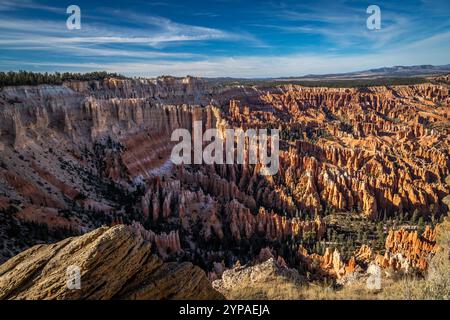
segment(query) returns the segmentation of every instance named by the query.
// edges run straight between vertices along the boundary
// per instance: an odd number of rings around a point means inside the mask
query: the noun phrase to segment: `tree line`
[[[57,72],[53,73],[39,73],[24,71],[15,72],[11,71],[9,72],[0,72],[0,87],[8,86],[29,85],[39,85],[44,84],[61,85],[64,81],[75,80],[83,81],[102,80],[106,78],[125,78],[124,76],[116,73],[110,73],[103,71],[99,71],[87,73],[68,73],[70,72],[61,73]]]

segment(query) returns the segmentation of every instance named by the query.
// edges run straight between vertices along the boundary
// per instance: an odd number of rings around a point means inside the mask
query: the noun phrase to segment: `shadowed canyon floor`
[[[211,288],[211,283],[226,297],[246,298],[229,287],[238,279],[251,283],[270,277],[284,279],[294,288],[306,283],[329,283],[334,288],[362,282],[370,265],[378,266],[394,280],[397,276],[427,278],[432,260],[438,253],[439,227],[447,214],[450,172],[450,91],[447,83],[359,88],[332,88],[285,85],[269,87],[218,84],[191,77],[181,78],[162,77],[157,79],[107,79],[96,81],[69,81],[60,86],[50,85],[5,87],[0,92],[0,263],[0,298],[64,299],[87,298],[98,299],[219,298],[223,296]],[[204,129],[263,128],[280,130],[280,168],[275,176],[259,176],[259,166],[250,164],[176,165],[171,163],[170,156],[174,143],[169,140],[174,129],[183,128],[192,131],[194,121],[202,121]],[[65,290],[63,278],[70,259],[85,266],[82,281],[89,284],[78,293]],[[100,271],[109,269],[127,274],[122,280],[104,278]],[[104,264],[92,257],[107,255],[112,250],[123,254]],[[172,286],[161,289],[157,281],[167,281]],[[244,154],[248,157],[249,145],[244,145]]]

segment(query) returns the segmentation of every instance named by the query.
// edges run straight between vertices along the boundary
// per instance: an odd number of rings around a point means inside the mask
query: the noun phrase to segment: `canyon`
[[[450,164],[450,90],[447,84],[426,83],[413,85],[358,88],[305,87],[287,84],[272,86],[222,84],[191,77],[182,78],[162,77],[155,79],[109,79],[86,81],[67,81],[62,85],[16,86],[4,87],[0,92],[0,239],[0,298],[71,299],[81,298],[158,299],[180,292],[186,295],[173,298],[223,298],[209,283],[225,293],[236,278],[254,279],[253,273],[262,277],[266,269],[299,282],[328,279],[339,281],[374,264],[385,270],[423,275],[437,250],[436,235],[448,212]],[[174,129],[185,129],[190,133],[199,121],[204,130],[215,129],[224,134],[227,129],[279,129],[279,168],[275,175],[260,175],[262,165],[248,161],[252,149],[249,143],[243,144],[244,163],[202,164],[175,164],[169,159],[176,142],[170,140]],[[34,274],[30,259],[37,255],[50,274],[57,251],[80,262],[89,261],[91,252],[70,251],[71,246],[89,247],[96,242],[105,243],[94,248],[101,255],[131,251],[130,266],[123,260],[112,266],[105,264],[104,269],[131,271],[122,284],[102,277],[88,267],[87,282],[106,281],[108,287],[98,291],[73,293],[65,291],[59,277],[53,294],[41,291],[52,279],[46,278],[30,279],[25,273]],[[161,271],[142,263],[145,255],[146,262],[170,273],[173,286],[162,293],[137,281],[145,276],[158,278]],[[111,242],[122,237],[132,241],[119,251]],[[175,284],[186,277],[195,279],[180,288]],[[32,283],[26,291],[20,290],[25,283]],[[133,257],[141,262],[133,266]],[[193,286],[198,279],[200,288]]]

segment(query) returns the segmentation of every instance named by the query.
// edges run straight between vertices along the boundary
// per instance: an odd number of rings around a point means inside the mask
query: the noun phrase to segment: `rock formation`
[[[31,300],[54,299],[175,299],[219,299],[223,297],[212,288],[203,271],[189,263],[164,263],[156,256],[151,253],[151,234],[142,228],[121,225],[111,228],[106,227],[95,230],[80,237],[67,239],[55,244],[47,245],[38,245],[27,250],[0,266],[0,299],[27,299]],[[73,278],[68,278],[72,273],[70,267],[77,267],[80,272],[80,289],[70,289],[67,284]]]
[[[429,260],[435,252],[436,248],[436,229],[432,229],[427,226],[422,235],[420,237],[417,231],[408,231],[403,229],[397,230],[391,230],[386,240],[386,250],[384,256],[378,254],[375,259],[377,264],[384,268],[391,268],[395,270],[399,270],[401,269],[406,272],[413,270],[425,271],[427,268]]]
[[[410,230],[392,230],[388,235],[385,250],[375,250],[369,241],[357,243],[359,247],[352,257],[340,249],[343,239],[331,239],[327,231],[341,232],[340,226],[326,223],[326,217],[335,213],[360,216],[368,223],[416,215],[429,224],[435,224],[448,210],[449,185],[444,181],[450,174],[449,142],[450,97],[446,83],[364,88],[312,88],[290,85],[265,88],[242,85],[224,85],[191,77],[183,78],[162,77],[155,79],[107,79],[100,81],[68,81],[61,86],[7,87],[0,91],[0,218],[0,237],[5,244],[0,250],[0,261],[4,261],[25,248],[109,225],[122,230],[127,225],[142,224],[148,231],[146,240],[163,262],[190,261],[204,269],[211,279],[217,279],[239,261],[244,264],[272,255],[279,265],[337,279],[377,260],[380,266],[422,271],[427,268],[427,256],[434,253],[432,228],[422,236]],[[176,129],[192,130],[194,121],[202,121],[204,129],[216,128],[223,133],[228,128],[276,128],[280,130],[280,166],[276,176],[259,175],[260,165],[249,164],[175,165],[169,160],[172,148],[171,133]],[[315,250],[319,242],[338,249]],[[246,161],[251,149],[247,141],[242,150]]]
[[[296,283],[297,285],[301,284],[304,280],[298,273],[296,270],[284,267],[271,257],[267,261],[254,265],[238,266],[234,268],[224,271],[221,279],[219,280],[213,281],[213,287],[226,296],[228,291],[249,288],[256,285],[266,284],[276,279],[282,279],[285,281]]]
[[[298,251],[301,266],[318,277],[329,276],[334,277],[339,279],[350,273],[355,272],[357,265],[361,266],[360,270],[372,263],[376,264],[382,268],[397,271],[401,271],[406,273],[419,272],[424,273],[427,269],[429,261],[438,249],[436,245],[436,235],[437,229],[431,229],[428,225],[420,237],[417,231],[408,231],[404,229],[394,230],[390,230],[386,240],[384,254],[378,253],[374,254],[371,248],[367,245],[363,245],[355,251],[353,256],[347,261],[343,261],[337,248],[333,251],[326,247],[325,253],[321,255],[315,253],[309,254],[305,248],[300,247]]]

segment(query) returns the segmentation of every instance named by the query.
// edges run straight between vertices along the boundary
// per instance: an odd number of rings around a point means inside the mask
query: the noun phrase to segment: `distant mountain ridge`
[[[360,71],[344,73],[327,74],[319,75],[311,74],[299,77],[287,77],[277,78],[277,80],[291,79],[308,80],[331,80],[346,79],[350,80],[355,79],[365,79],[385,77],[406,77],[429,76],[445,74],[450,72],[450,64],[437,66],[431,65],[403,66],[384,67]]]
[[[261,78],[239,78],[227,77],[205,78],[205,80],[214,81],[236,81],[255,80],[262,81],[260,80],[268,81],[266,80],[277,81],[308,80],[312,81],[317,80],[350,80],[367,79],[390,78],[421,77],[428,76],[436,76],[450,73],[450,64],[436,66],[432,65],[398,66],[384,67],[352,72],[323,74],[310,74],[302,76],[283,77]]]

